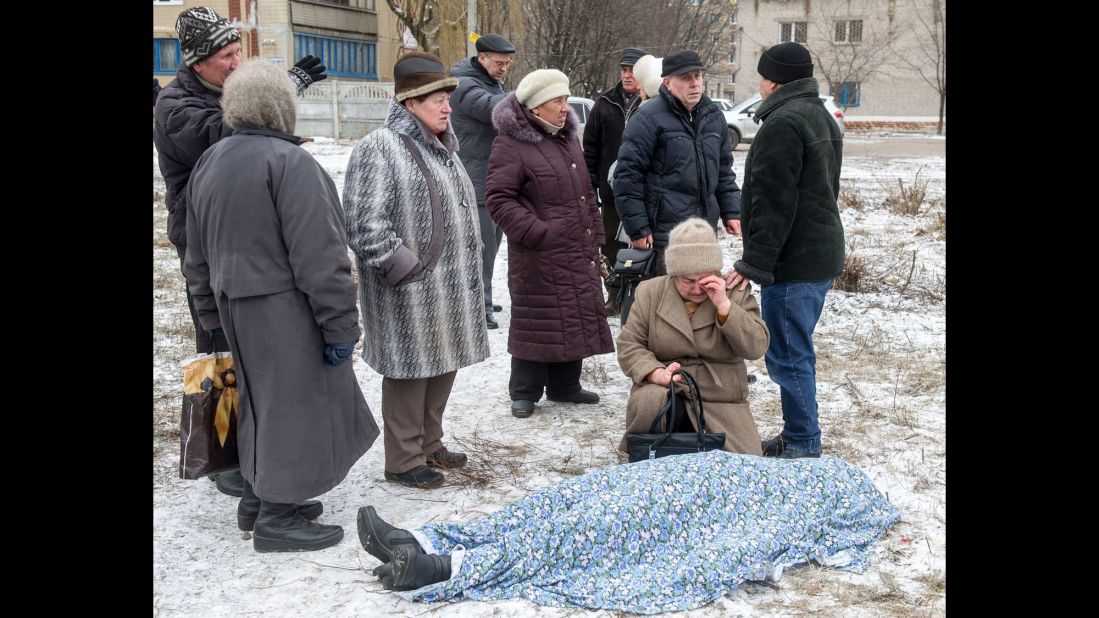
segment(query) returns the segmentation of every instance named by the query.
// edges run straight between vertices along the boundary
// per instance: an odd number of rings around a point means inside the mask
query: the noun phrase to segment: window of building
[[[311,1],[341,6],[345,6],[371,10],[375,10],[375,0],[313,0]]]
[[[712,24],[717,24],[720,19],[720,14],[718,13],[711,13],[709,16],[709,23]]]
[[[734,50],[729,54],[729,58],[728,62],[731,63],[736,63],[736,51]]]
[[[719,35],[715,34],[713,35],[712,36],[712,43],[716,45],[719,41]]]
[[[857,107],[860,105],[861,91],[861,83],[857,82],[842,82],[833,88],[831,93],[835,100],[835,104],[840,107]]]
[[[730,43],[735,45],[737,41],[737,36],[735,32],[732,32],[730,38]]]
[[[849,20],[847,21],[836,21],[834,25],[833,38],[834,42],[843,42],[856,43],[862,41],[863,20]]]
[[[728,83],[732,85],[736,83],[736,74],[734,73],[729,76],[729,78]]]
[[[730,18],[730,23],[732,24],[736,24],[737,22],[737,17],[738,9],[734,8],[731,13]]]
[[[181,53],[178,39],[174,38],[153,38],[153,47],[154,73],[175,74],[181,61]]]
[[[795,42],[803,44],[807,43],[807,22],[786,22],[780,24],[779,42]]]
[[[333,76],[369,78],[377,78],[376,58],[376,43],[325,36],[294,33],[294,57],[299,58],[308,54],[320,57],[327,68],[326,73]]]

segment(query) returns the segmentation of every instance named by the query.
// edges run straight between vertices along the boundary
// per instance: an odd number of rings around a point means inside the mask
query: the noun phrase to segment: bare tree
[[[446,67],[465,56],[466,26],[466,5],[464,0],[385,0],[390,8],[416,39],[418,45],[422,50],[438,55]]]
[[[920,25],[914,30],[918,40],[914,57],[906,53],[899,54],[900,61],[915,72],[939,94],[939,112],[937,128],[937,134],[942,135],[945,115],[946,87],[946,73],[945,0],[930,0],[930,11],[919,10],[926,6],[926,0],[920,1],[913,0],[913,6],[917,5],[916,20]]]
[[[815,36],[807,44],[819,74],[828,83],[830,93],[836,94],[841,84],[850,83],[860,84],[878,72],[893,56],[894,48],[901,30],[891,11],[886,24],[882,24],[880,20],[844,19],[849,8],[848,0],[817,0],[811,4],[820,14],[819,18],[808,20],[813,26]],[[837,104],[847,109],[847,100],[836,100]]]

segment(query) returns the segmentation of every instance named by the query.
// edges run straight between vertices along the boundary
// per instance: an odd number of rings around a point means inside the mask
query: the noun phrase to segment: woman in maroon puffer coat
[[[604,300],[599,268],[599,244],[605,232],[577,133],[578,120],[568,107],[568,78],[557,69],[533,70],[493,111],[493,123],[499,133],[493,142],[486,181],[486,208],[508,238],[509,288],[512,304],[508,351],[513,356],[509,389],[514,417],[530,417],[544,392],[550,401],[598,403],[598,394],[582,389],[579,380],[584,357],[615,351],[604,311]]]

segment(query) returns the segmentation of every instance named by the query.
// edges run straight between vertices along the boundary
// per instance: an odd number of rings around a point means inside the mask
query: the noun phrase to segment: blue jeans
[[[782,432],[786,450],[820,453],[821,443],[816,396],[815,367],[816,360],[812,337],[823,307],[826,294],[832,285],[832,279],[817,281],[781,283],[761,286],[761,313],[770,333],[770,343],[764,359],[771,380],[779,385],[784,425]]]

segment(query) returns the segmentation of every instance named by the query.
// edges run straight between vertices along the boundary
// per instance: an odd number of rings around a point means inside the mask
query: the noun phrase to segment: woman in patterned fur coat
[[[358,265],[364,336],[363,359],[383,377],[382,388],[386,480],[420,488],[439,487],[446,478],[438,469],[462,467],[467,455],[449,450],[442,444],[442,416],[458,369],[480,362],[489,356],[481,277],[481,249],[474,188],[456,153],[458,144],[449,121],[449,96],[458,84],[434,55],[410,51],[395,63],[395,95],[385,125],[362,139],[355,147],[348,163],[343,201],[348,240]]]

